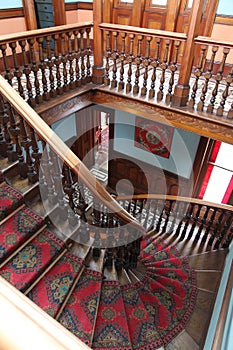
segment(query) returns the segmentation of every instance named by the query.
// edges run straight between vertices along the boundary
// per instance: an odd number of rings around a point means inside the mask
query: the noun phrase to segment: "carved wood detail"
[[[174,108],[161,105],[152,104],[144,100],[140,101],[138,100],[133,100],[129,97],[123,97],[108,91],[97,89],[91,100],[95,103],[125,111],[153,120],[159,121],[165,124],[170,124],[176,127],[210,138],[233,144],[233,121],[222,117],[210,117],[207,113],[201,112],[192,113],[188,108],[183,108],[182,111]]]
[[[90,106],[92,104],[91,100],[92,96],[92,91],[90,91],[82,95],[76,96],[68,100],[62,102],[40,113],[40,115],[46,122],[46,123],[50,125],[59,120],[66,117],[71,114],[76,112],[82,109],[82,108]]]

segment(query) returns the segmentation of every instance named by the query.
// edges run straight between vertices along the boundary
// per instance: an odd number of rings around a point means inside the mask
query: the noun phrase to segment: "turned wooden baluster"
[[[227,217],[228,216],[224,223],[223,227],[220,232],[220,234],[219,234],[214,246],[214,249],[219,249],[220,246],[224,239],[227,235],[228,231],[229,230],[232,223],[232,215],[230,213],[226,213]]]
[[[165,209],[165,205],[163,200],[159,200],[158,202],[158,206],[159,212],[160,213],[158,221],[156,227],[156,231],[159,232],[161,227],[163,216]]]
[[[23,69],[23,73],[25,74],[26,78],[26,85],[28,98],[27,101],[30,105],[35,105],[35,100],[33,104],[33,97],[32,86],[30,77],[31,69],[28,63],[28,62],[25,50],[26,42],[26,40],[20,40],[19,42],[20,48],[21,46],[23,64],[24,68]]]
[[[93,216],[92,224],[95,226],[100,226],[100,221],[101,223],[100,218],[101,218],[100,211],[100,204],[97,199],[93,198],[93,212],[92,216]]]
[[[212,71],[215,57],[219,47],[217,46],[213,46],[212,49],[212,53],[210,62],[207,70],[203,75],[205,79],[205,80],[204,84],[202,88],[202,92],[199,103],[198,102],[197,109],[199,111],[203,111],[206,95],[208,89],[209,81],[212,76]]]
[[[78,216],[75,212],[75,207],[73,195],[75,191],[73,184],[73,180],[72,176],[71,171],[67,165],[65,165],[63,166],[64,178],[64,191],[66,194],[68,198],[68,204],[69,202],[68,209],[68,220],[71,225],[74,226],[77,224]]]
[[[199,220],[202,207],[199,203],[196,213],[195,211],[193,217],[193,223],[190,230],[188,238],[191,239],[193,235],[194,231],[197,226],[197,224]],[[194,239],[197,240],[197,236],[196,235]]]
[[[134,61],[136,65],[135,80],[133,88],[133,94],[138,94],[139,92],[139,86],[140,68],[142,60],[142,57],[141,52],[143,36],[142,35],[138,35],[137,53],[137,57],[134,60]]]
[[[85,70],[85,58],[84,41],[84,35],[85,31],[84,29],[80,29],[79,31],[80,35],[80,49],[81,65],[81,83],[85,83],[85,75],[86,77]]]
[[[222,96],[221,100],[220,105],[217,109],[217,113],[216,111],[217,116],[222,116],[224,111],[225,104],[228,96],[229,96],[229,89],[233,81],[233,66],[232,64],[230,72],[227,76],[225,80],[226,84],[224,91],[222,94]],[[233,118],[233,114],[232,112],[232,116]],[[229,112],[228,113],[229,115]],[[229,119],[229,116],[228,117]]]
[[[54,62],[56,67],[56,86],[57,86],[56,90],[58,94],[62,94],[62,84],[61,77],[60,66],[61,62],[62,62],[60,53],[59,52],[60,39],[59,34],[55,34],[54,39],[54,54],[55,58]]]
[[[68,52],[69,70],[69,86],[71,89],[75,87],[74,76],[74,70],[73,65],[75,54],[73,52],[72,43],[73,31],[72,33],[71,31],[67,33],[68,39]]]
[[[111,57],[113,61],[112,75],[111,88],[113,88],[117,87],[117,60],[119,55],[118,52],[118,47],[117,49],[118,43],[117,38],[119,33],[115,31],[113,33],[114,44],[114,48],[112,53],[111,56]]]
[[[224,249],[229,247],[230,243],[232,242],[233,234],[233,226],[231,226],[231,229],[230,229],[226,238],[222,246],[223,249],[224,247]]]
[[[34,77],[35,98],[36,99],[33,99],[31,103],[33,107],[34,105],[34,103],[41,103],[43,100],[40,89],[40,83],[38,77],[39,66],[37,65],[36,60],[35,52],[34,48],[35,40],[33,37],[32,39],[28,39],[29,47],[29,51],[30,61],[32,65],[31,70],[33,71]]]
[[[179,41],[175,41],[174,46],[174,54],[173,61],[169,68],[170,68],[171,74],[169,81],[169,86],[168,91],[166,97],[166,104],[168,104],[170,103],[172,98],[172,94],[174,83],[175,72],[176,72],[178,67],[177,66],[178,54],[181,42]]]
[[[65,200],[65,194],[63,190],[62,179],[63,181],[63,176],[61,170],[61,168],[58,156],[56,155],[54,151],[50,150],[51,168],[52,176],[53,178],[54,188],[57,195],[58,204],[58,208],[55,209],[58,210],[58,215],[63,219],[61,220],[66,220],[68,215],[68,208],[67,203]]]
[[[125,85],[124,78],[124,65],[126,57],[125,52],[125,47],[126,33],[122,33],[122,48],[120,56],[119,54],[120,65],[121,63],[120,70],[120,80],[118,86],[118,90],[123,90]]]
[[[2,127],[5,139],[6,145],[6,150],[7,156],[9,161],[12,162],[16,161],[18,159],[16,151],[15,152],[14,147],[11,135],[9,131],[9,113],[8,109],[10,105],[6,102],[4,100],[2,96],[0,94],[1,110],[1,115]]]
[[[90,43],[90,36],[91,28],[86,28],[86,83],[90,82],[91,80],[91,69],[90,71],[91,65],[90,60],[91,52],[92,54]]]
[[[110,31],[106,31],[106,46],[105,59],[106,57],[105,72],[104,83],[106,86],[110,85],[110,77],[109,73],[110,67],[109,61],[111,56],[110,39]]]
[[[212,245],[214,241],[215,237],[217,237],[220,228],[224,217],[224,211],[222,210],[220,214],[217,208],[216,211],[217,211],[219,215],[216,223],[211,236],[208,242],[208,245],[211,246],[212,246]]]
[[[131,91],[132,87],[132,65],[134,61],[134,55],[133,57],[134,47],[134,40],[135,36],[134,34],[130,34],[129,36],[130,40],[130,44],[129,55],[128,55],[126,60],[128,64],[127,79],[126,89],[126,93],[129,93]]]
[[[49,92],[51,97],[55,97],[56,96],[55,85],[55,80],[53,72],[54,65],[54,61],[52,60],[51,47],[52,39],[51,35],[47,35],[46,38],[46,47],[47,63],[49,70]]]
[[[80,74],[80,70],[79,65],[80,55],[79,38],[79,31],[74,31],[74,41],[75,61],[75,86],[79,86],[81,85]]]
[[[24,149],[26,157],[27,175],[29,183],[33,184],[34,183],[36,182],[38,178],[35,170],[34,163],[31,156],[31,141],[29,137],[28,138],[28,133],[26,127],[24,119],[22,117],[18,117],[20,118],[20,121],[21,145]]]
[[[46,143],[42,140],[43,151],[43,155],[41,159],[41,163],[40,184],[40,188],[41,194],[43,190],[44,197],[45,196],[48,200],[50,204],[55,204],[57,200],[57,194],[55,190],[53,179],[51,172],[52,168],[52,164],[49,155],[48,147]]]
[[[203,230],[205,224],[207,220],[208,215],[210,210],[210,207],[208,206],[206,206],[204,215],[203,216],[201,220],[201,225],[200,223],[199,228],[196,235],[196,239],[199,239]],[[203,233],[202,242],[204,242],[204,235]]]
[[[192,90],[191,97],[188,103],[189,108],[193,108],[196,102],[196,94],[197,92],[199,79],[203,72],[203,68],[207,51],[208,46],[206,45],[202,45],[201,47],[201,51],[199,60],[197,66],[194,73],[195,77],[195,81]]]
[[[182,206],[182,202],[175,202],[175,203],[172,209],[173,217],[169,230],[169,233],[172,233],[180,215],[180,211]]]
[[[14,140],[16,153],[17,153],[18,161],[19,161],[18,165],[19,173],[22,178],[26,178],[27,176],[27,166],[25,162],[23,151],[20,141],[20,129],[17,123],[16,122],[16,117],[14,109],[9,105],[8,110],[10,126],[10,132],[12,135]]]
[[[168,39],[166,39],[165,42],[165,46],[164,53],[163,62],[160,66],[160,67],[162,70],[161,74],[159,90],[157,94],[157,100],[160,101],[164,98],[163,97],[164,93],[163,92],[164,88],[165,76],[168,65],[168,58],[170,45],[171,41]]]
[[[46,73],[46,70],[47,66],[45,61],[44,60],[43,45],[44,37],[40,37],[36,40],[38,41],[39,49],[39,57],[40,63],[39,65],[41,70],[42,78],[43,95],[43,99],[46,100],[48,100],[49,99],[48,88]]]
[[[7,157],[7,144],[4,133],[3,121],[4,115],[4,101],[1,95],[0,98],[0,154],[3,158]]]
[[[183,240],[184,239],[189,225],[193,217],[194,213],[194,209],[195,205],[194,203],[190,203],[190,204],[187,211],[186,210],[185,220],[184,218],[185,224],[182,231],[181,236],[181,240]],[[192,232],[189,232],[188,239],[191,239],[192,235]],[[183,211],[187,204],[185,203],[183,203]]]
[[[14,64],[14,76],[16,77],[18,85],[18,91],[20,95],[23,99],[25,99],[24,90],[21,79],[22,77],[22,71],[21,71],[19,66],[18,61],[16,50],[17,44],[16,42],[10,42],[9,45],[12,51],[13,60]]]
[[[160,46],[161,40],[158,38],[156,38],[156,47],[155,56],[152,62],[151,61],[151,65],[153,68],[153,72],[151,78],[151,87],[149,91],[149,98],[153,98],[155,95],[155,90],[156,74],[157,66],[158,68],[160,61],[159,63],[160,51]]]
[[[145,213],[146,211],[146,216],[143,223],[143,227],[146,229],[148,229],[148,221],[151,211],[151,207],[152,201],[150,200],[148,200],[145,205],[144,208]]]
[[[84,187],[84,186],[85,185],[76,183],[75,190],[76,190],[74,196],[76,199],[75,203],[75,207],[78,212],[80,216],[81,220],[87,221],[86,216],[86,209],[88,205],[87,204],[85,200]]]
[[[218,71],[216,76],[215,77],[215,85],[213,90],[212,91],[212,96],[210,100],[210,102],[207,108],[207,112],[209,113],[213,113],[214,106],[217,94],[218,94],[218,91],[219,85],[222,80],[223,76],[223,72],[224,70],[227,57],[228,53],[229,55],[230,49],[225,47],[223,49],[223,55],[221,63]]]
[[[4,76],[5,78],[12,87],[12,80],[14,75],[12,73],[10,67],[9,69],[8,61],[8,57],[6,53],[7,47],[7,45],[6,44],[2,44],[1,46],[0,44],[0,47],[2,55],[4,66],[5,72],[6,72]]]
[[[172,212],[172,208],[174,201],[170,200],[172,201],[169,201],[168,209],[167,207],[166,209],[167,203],[165,203],[165,212],[166,216],[164,224],[162,229],[162,233],[165,233],[166,232],[168,223]]]
[[[212,213],[210,218],[211,219],[207,220],[206,226],[205,224],[206,228],[204,234],[203,240],[204,238],[205,240],[206,241],[210,232],[213,228],[213,225],[215,217],[217,213],[217,209],[215,208],[211,208]]]
[[[61,35],[60,33],[61,43],[61,61],[63,65],[62,71],[63,79],[63,91],[69,91],[68,80],[67,64],[68,58],[66,52],[66,33],[62,33]]]
[[[34,160],[34,166],[37,178],[37,181],[39,177],[40,161],[42,154],[40,151],[39,146],[38,147],[39,142],[37,139],[37,137],[35,131],[31,126],[29,129],[30,130],[30,134],[31,142],[32,152],[31,154]]]
[[[147,91],[148,73],[148,69],[151,62],[150,55],[150,46],[152,38],[151,36],[147,36],[146,39],[146,53],[145,57],[142,62],[142,64],[144,67],[143,81],[143,85],[141,89],[141,95],[144,96],[146,95]]]

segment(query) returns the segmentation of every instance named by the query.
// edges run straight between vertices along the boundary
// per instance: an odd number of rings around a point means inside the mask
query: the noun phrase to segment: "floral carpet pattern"
[[[187,259],[181,255],[175,246],[169,246],[166,241],[146,234],[142,241],[139,262],[141,269],[134,269],[130,272],[138,278],[122,284],[115,273],[115,279],[111,280],[105,276],[105,269],[101,272],[94,269],[85,261],[67,249],[67,245],[54,234],[47,229],[41,229],[36,233],[43,223],[42,219],[27,206],[23,206],[11,216],[2,221],[0,228],[0,275],[21,291],[32,287],[27,296],[51,316],[57,318],[62,325],[93,349],[100,350],[153,350],[165,347],[185,328],[191,316],[195,306],[197,290],[195,273],[190,267]],[[9,185],[3,184],[1,188],[2,207],[6,214],[12,212],[22,201],[22,196],[16,192]],[[12,255],[16,248],[17,252]]]

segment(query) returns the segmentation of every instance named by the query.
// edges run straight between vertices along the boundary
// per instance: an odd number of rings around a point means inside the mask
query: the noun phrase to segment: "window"
[[[233,145],[225,143],[221,143],[220,141],[216,141],[214,145],[207,169],[201,189],[199,194],[199,198],[208,201],[219,203],[228,204],[232,204],[233,180]]]

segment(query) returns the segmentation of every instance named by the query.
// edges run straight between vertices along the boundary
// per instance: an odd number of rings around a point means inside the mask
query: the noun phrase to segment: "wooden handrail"
[[[194,40],[196,44],[204,44],[211,45],[222,46],[230,48],[233,48],[233,42],[227,41],[225,41],[213,39],[209,37],[201,36],[199,36],[194,39]]]
[[[74,30],[78,30],[79,28],[88,27],[93,27],[93,22],[82,22],[82,23],[66,25],[51,27],[46,28],[42,29],[33,30],[17,33],[8,34],[4,35],[0,35],[0,44],[3,44],[11,41],[15,41],[25,39],[29,40],[27,39],[33,38],[39,36],[56,34],[58,32],[65,32]]]
[[[216,329],[212,346],[212,350],[217,350],[221,349],[221,348],[223,337],[224,330],[226,322],[227,315],[229,311],[229,307],[231,295],[232,294],[233,282],[233,262],[232,262],[230,271],[224,296],[223,301],[220,312]]]
[[[233,206],[224,204],[219,204],[212,202],[202,200],[194,198],[170,195],[150,194],[139,194],[141,195],[125,196],[119,196],[115,197],[117,201],[124,200],[152,200],[181,201],[187,203],[211,207],[213,208],[231,211],[233,214]]]
[[[55,152],[58,156],[90,190],[94,196],[100,200],[108,209],[122,221],[128,224],[132,224],[133,227],[140,232],[144,232],[144,228],[137,222],[137,220],[119,205],[92,174],[84,164],[42,119],[19,95],[1,75],[0,77],[0,91],[3,96],[14,108],[35,131]]]
[[[4,278],[0,277],[0,307],[5,319],[0,322],[0,332],[1,336],[0,345],[1,350],[38,350],[42,349],[57,350],[86,350],[91,349],[77,337],[70,332],[58,322],[51,317],[38,306],[29,299],[8,282]]]
[[[157,37],[170,39],[184,41],[187,39],[187,35],[184,33],[175,32],[159,30],[154,29],[142,28],[138,27],[121,25],[119,24],[101,23],[99,26],[100,29],[105,29],[105,30],[122,32],[127,33],[132,33],[141,34],[149,36],[155,36]]]

